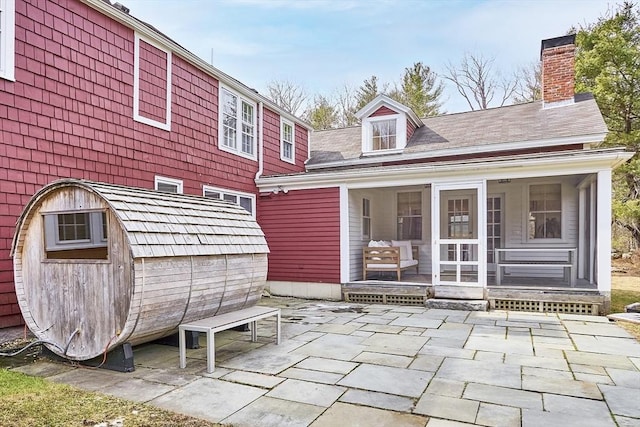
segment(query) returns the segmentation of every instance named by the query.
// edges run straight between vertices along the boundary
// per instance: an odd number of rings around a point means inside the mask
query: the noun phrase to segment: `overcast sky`
[[[494,57],[496,70],[509,75],[517,67],[538,60],[541,40],[566,34],[568,29],[594,22],[617,3],[604,0],[458,0],[179,0],[118,0],[130,9],[131,14],[151,24],[183,46],[224,72],[265,94],[268,83],[273,80],[289,80],[303,86],[307,93],[329,95],[344,83],[357,87],[367,78],[375,74],[381,82],[398,82],[405,68],[420,60],[440,74],[448,62],[458,63],[465,52],[480,53],[487,57]],[[452,87],[446,86],[444,109],[448,112],[467,111],[468,106]]]

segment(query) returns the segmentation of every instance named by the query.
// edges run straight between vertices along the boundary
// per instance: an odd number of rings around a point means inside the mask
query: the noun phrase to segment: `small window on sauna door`
[[[47,259],[107,259],[108,251],[107,245],[108,237],[108,227],[106,211],[78,212],[73,212],[64,212],[44,215],[45,239],[45,250]]]
[[[528,235],[529,239],[562,239],[562,207],[561,184],[551,184],[529,185],[529,204]]]
[[[490,196],[487,199],[487,263],[491,264],[495,263],[495,253],[494,249],[503,247],[502,222],[503,203],[502,196]]]
[[[397,194],[397,236],[398,240],[422,240],[422,194],[419,190],[414,192],[401,192]]]

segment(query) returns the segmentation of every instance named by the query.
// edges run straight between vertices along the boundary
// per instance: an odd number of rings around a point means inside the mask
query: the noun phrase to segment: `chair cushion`
[[[392,240],[391,243],[392,246],[400,248],[400,257],[401,261],[409,261],[413,260],[413,257],[411,241],[406,240],[398,241]]]

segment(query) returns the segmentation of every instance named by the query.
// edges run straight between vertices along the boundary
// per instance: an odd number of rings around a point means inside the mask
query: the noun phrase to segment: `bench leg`
[[[180,368],[185,368],[186,366],[186,345],[185,330],[181,328],[179,328],[179,346],[180,364]]]
[[[501,276],[502,268],[498,263],[496,266],[496,285],[499,286],[501,285]]]
[[[281,340],[281,315],[279,310],[277,314],[276,329],[276,344],[279,345]]]
[[[207,347],[207,373],[213,373],[215,369],[215,343],[214,332],[210,331],[206,331]]]
[[[256,342],[257,340],[257,321],[253,321],[252,323],[251,321],[251,340],[252,342]]]

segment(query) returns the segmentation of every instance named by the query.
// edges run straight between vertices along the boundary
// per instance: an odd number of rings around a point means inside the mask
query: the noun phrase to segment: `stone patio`
[[[216,371],[207,375],[205,347],[187,351],[187,369],[178,369],[178,348],[146,343],[134,349],[136,372],[122,373],[41,361],[15,370],[84,388],[235,426],[411,426],[450,427],[472,425],[495,426],[640,426],[640,343],[615,324],[603,317],[498,311],[472,312],[387,305],[368,305],[283,298],[263,299],[260,304],[282,308],[282,344],[274,345],[274,320],[267,319],[258,323],[258,343],[251,343],[249,332],[227,331],[216,334]]]

